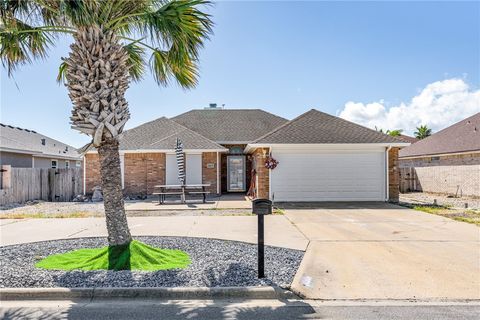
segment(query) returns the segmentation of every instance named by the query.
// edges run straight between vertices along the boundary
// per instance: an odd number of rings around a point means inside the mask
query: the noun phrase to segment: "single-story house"
[[[123,132],[120,142],[120,152],[123,188],[126,194],[153,194],[155,184],[178,184],[176,159],[174,150],[176,137],[183,141],[186,160],[186,183],[207,183],[211,185],[209,192],[220,194],[230,192],[246,192],[255,197],[264,197],[280,201],[398,201],[398,181],[397,160],[399,148],[410,145],[395,138],[316,110],[312,110],[290,121],[259,109],[222,109],[215,107],[190,111],[170,119],[163,117]],[[94,186],[100,185],[98,154],[93,150],[85,154],[85,190],[90,193]],[[266,161],[273,158],[280,161],[275,169],[267,169]]]
[[[480,113],[476,114],[440,131],[401,150],[399,156],[399,164],[402,174],[402,191],[419,191],[455,195],[466,195],[480,197]]]
[[[82,155],[73,147],[54,139],[50,138],[35,131],[4,124],[0,124],[0,165],[8,165],[19,168],[71,168],[76,167],[81,168],[83,159]]]

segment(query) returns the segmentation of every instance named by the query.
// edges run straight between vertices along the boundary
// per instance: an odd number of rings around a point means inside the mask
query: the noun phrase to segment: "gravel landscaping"
[[[459,197],[457,198],[439,194],[433,194],[421,192],[413,192],[411,193],[406,193],[400,194],[400,202],[408,204],[417,204],[432,205],[435,200],[438,205],[444,206],[448,206],[454,208],[465,209],[465,203],[467,203],[469,209],[480,209],[480,198],[464,197]]]
[[[153,246],[163,248],[183,250],[189,254],[192,262],[186,269],[150,272],[136,271],[57,271],[37,269],[34,264],[46,256],[82,248],[95,248],[107,245],[105,238],[84,238],[78,239],[49,241],[0,247],[0,264],[2,268],[0,275],[0,288],[13,287],[192,287],[247,286],[277,285],[286,288],[290,285],[303,257],[303,251],[267,246],[265,252],[266,279],[257,279],[257,245],[240,242],[199,238],[173,237],[137,237],[136,239]]]

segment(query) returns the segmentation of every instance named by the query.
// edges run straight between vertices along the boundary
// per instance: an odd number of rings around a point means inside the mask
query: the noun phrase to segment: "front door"
[[[246,190],[245,173],[245,156],[241,155],[236,156],[227,156],[227,192],[243,192]]]

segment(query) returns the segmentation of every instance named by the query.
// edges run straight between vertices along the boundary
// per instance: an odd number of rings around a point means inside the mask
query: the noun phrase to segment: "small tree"
[[[391,136],[399,136],[401,135],[403,131],[402,129],[389,130],[383,131],[385,130],[381,128],[377,128],[375,125],[375,130],[381,133],[384,133]]]
[[[415,137],[420,140],[428,137],[432,134],[432,130],[425,125],[420,125],[422,126],[417,127],[415,132],[414,133]]]
[[[131,80],[140,81],[148,65],[159,85],[167,85],[172,79],[185,88],[193,88],[197,83],[199,50],[211,32],[212,22],[209,15],[201,11],[202,6],[210,4],[209,0],[90,0],[80,1],[58,0],[0,0],[0,57],[10,76],[18,65],[30,63],[35,59],[46,57],[49,47],[54,45],[60,33],[73,36],[70,54],[60,66],[59,79],[64,79],[73,105],[71,120],[72,128],[92,137],[92,145],[98,150],[109,246],[124,246],[132,241],[125,214],[121,182],[118,138],[130,116],[125,94]],[[151,54],[148,63],[145,57],[148,50]]]

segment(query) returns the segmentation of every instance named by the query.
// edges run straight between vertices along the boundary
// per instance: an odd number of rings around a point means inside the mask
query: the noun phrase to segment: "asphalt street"
[[[452,302],[432,303],[388,301],[374,302],[350,302],[346,301],[328,302],[300,300],[290,301],[266,300],[242,301],[183,301],[101,300],[92,302],[88,301],[5,301],[1,302],[0,315],[2,319],[67,319],[72,320],[89,319],[166,319],[170,320],[183,319],[206,319],[210,320],[223,319],[260,319],[264,320],[275,319],[378,319],[414,319],[431,320],[454,319],[470,320],[479,319],[480,313],[480,302]]]

